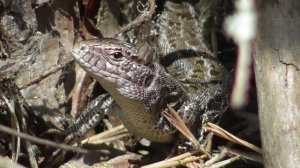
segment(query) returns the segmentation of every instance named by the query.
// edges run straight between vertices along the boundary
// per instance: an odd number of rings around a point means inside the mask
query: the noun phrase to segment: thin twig
[[[29,158],[28,158],[30,163],[30,167],[33,168],[38,168],[37,160],[36,160],[35,156],[36,156],[33,150],[32,145],[30,141],[27,140],[25,141],[27,153]]]
[[[41,74],[32,78],[29,82],[24,84],[20,86],[19,87],[20,90],[30,86],[34,84],[38,83],[42,80],[51,75],[62,69],[72,62],[73,60],[73,58],[69,58],[71,59],[68,59],[62,63],[57,65],[55,65],[46,70]]]
[[[160,168],[167,167],[178,166],[183,165],[189,162],[199,161],[200,157],[192,156],[192,153],[188,152],[181,155],[176,156],[166,160],[143,166],[141,167],[144,168]]]
[[[15,130],[8,127],[4,126],[0,124],[0,131],[1,131],[5,133],[13,135],[24,139],[29,140],[36,143],[49,146],[52,147],[64,150],[66,151],[70,151],[82,153],[86,153],[89,151],[87,150],[80,148],[67,145],[60,143],[55,143],[55,142],[44,139],[38,138],[27,134],[21,133],[23,132],[18,132]]]
[[[210,159],[207,161],[206,161],[204,165],[208,167],[221,160],[227,156],[227,151],[225,150],[221,150],[221,153],[219,153],[215,155]]]
[[[23,142],[23,143],[26,148],[28,154],[28,158],[30,163],[30,167],[33,168],[38,168],[38,164],[35,156],[36,156],[33,150],[31,141],[26,140],[24,141]],[[26,112],[22,105],[21,101],[18,101],[18,105],[20,110],[19,113],[19,115],[21,119],[22,124],[23,132],[28,132],[28,129],[26,121],[23,114],[26,114]]]
[[[110,143],[112,143],[112,147],[113,146],[117,149],[118,149],[122,151],[126,151],[126,148],[124,142],[123,143],[122,139],[119,139],[115,140]],[[108,119],[104,119],[103,121],[105,126],[108,130],[114,129],[114,127],[110,121]],[[128,131],[123,125],[123,127],[126,132],[127,133],[122,134],[125,135],[128,137],[129,135]]]
[[[93,136],[81,141],[81,144],[89,143],[96,144],[107,142],[118,139],[128,136],[128,132],[126,128],[122,125],[115,127],[106,131]]]
[[[113,38],[116,37],[120,34],[126,32],[135,28],[151,20],[152,17],[155,11],[156,7],[156,5],[155,0],[148,0],[149,6],[150,4],[149,10],[144,12],[131,22],[125,26],[120,29],[116,32],[110,35],[109,37]]]
[[[218,168],[225,167],[225,166],[230,164],[234,162],[235,161],[239,160],[240,158],[240,156],[237,156],[233,157],[229,159],[219,162],[216,163],[210,166],[210,168]]]
[[[205,144],[205,151],[209,152],[210,154],[212,150],[213,133],[209,133],[207,136],[206,140],[204,144]]]
[[[115,135],[112,137],[107,137],[91,141],[87,140],[89,141],[86,143],[90,144],[94,144],[97,145],[109,142],[113,142],[114,141],[119,140],[125,137],[128,137],[128,133],[125,134]]]
[[[84,71],[81,78],[79,82],[74,90],[75,90],[72,99],[72,106],[71,115],[75,118],[76,118],[80,110],[80,101],[81,103],[83,99],[82,98],[83,92],[85,92],[90,84],[91,84],[92,80],[88,74]],[[86,89],[84,89],[84,86],[86,86]]]
[[[3,91],[0,88],[0,93],[2,98],[6,104],[11,114],[11,119],[12,127],[17,129],[17,132],[20,132],[20,126],[18,121],[17,118],[15,111],[15,108],[9,101],[6,97]],[[16,162],[18,161],[18,158],[20,154],[20,139],[21,138],[17,137],[17,146],[15,146],[15,138],[13,135],[12,140],[12,149],[13,153],[12,160]]]
[[[226,146],[221,146],[217,148],[221,150],[225,150],[227,151],[229,155],[239,156],[248,160],[262,164],[263,164],[263,160],[262,155],[250,152],[244,152],[234,149],[232,149]]]
[[[262,154],[262,149],[250,143],[239,138],[235,136],[218,126],[212,123],[209,123],[208,121],[207,126],[206,126],[202,128],[206,131],[210,131],[214,133],[216,135],[223,138],[228,140],[230,141],[238,144],[249,148],[259,153],[260,154]]]
[[[170,113],[164,112],[164,116],[167,118],[169,122],[173,124],[173,126],[177,128],[187,139],[191,141],[195,149],[200,151],[202,152],[209,157],[211,157],[209,153],[202,147],[194,136],[190,131],[184,122],[180,117],[176,111],[169,105],[167,105],[168,109]]]

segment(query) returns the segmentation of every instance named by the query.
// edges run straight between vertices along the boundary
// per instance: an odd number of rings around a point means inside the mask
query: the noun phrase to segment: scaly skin
[[[160,62],[166,69],[166,71],[183,85],[193,101],[198,103],[199,106],[202,106],[200,111],[204,111],[202,122],[212,121],[224,112],[226,111],[228,105],[227,98],[229,94],[230,77],[228,72],[211,52],[206,45],[203,38],[203,34],[200,29],[196,17],[196,13],[193,6],[189,3],[185,2],[178,3],[174,3],[170,1],[166,1],[164,4],[164,12],[158,16],[156,23],[158,33],[156,40],[153,45],[156,45],[156,49],[158,52],[159,57],[161,57]]]
[[[125,126],[134,134],[155,142],[166,143],[170,143],[174,138],[176,130],[161,114],[166,110],[166,104],[171,104],[188,126],[193,129],[196,124],[196,129],[201,128],[203,122],[212,121],[227,109],[227,98],[229,91],[229,78],[228,73],[215,57],[211,53],[203,42],[199,28],[195,19],[195,13],[191,5],[187,3],[178,4],[167,1],[165,4],[165,10],[157,19],[156,26],[159,33],[150,44],[155,47],[160,58],[159,60],[154,56],[154,52],[145,45],[141,45],[138,49],[131,44],[114,39],[99,39],[83,41],[75,44],[73,51],[73,55],[78,64],[84,69],[104,87],[120,107],[117,113]],[[78,128],[83,126],[79,125]]]
[[[148,45],[144,43],[137,48],[131,44],[114,39],[99,39],[83,41],[76,43],[73,50],[73,56],[82,68],[86,70],[88,74],[97,80],[108,92],[112,98],[106,96],[92,101],[90,106],[85,110],[83,115],[72,124],[67,130],[67,136],[63,142],[70,144],[75,141],[96,125],[108,111],[113,110],[120,118],[127,129],[134,134],[145,138],[151,141],[162,143],[172,143],[172,140],[176,138],[176,130],[162,115],[166,109],[166,105],[169,104],[177,111],[179,115],[196,136],[198,138],[203,123],[213,120],[227,109],[227,99],[229,92],[229,78],[228,73],[215,57],[211,53],[202,40],[202,34],[195,18],[195,12],[192,5],[188,3],[174,3],[166,0],[164,4],[164,9],[161,14],[157,16],[156,21],[137,29],[140,33],[136,33],[137,41],[148,41]],[[157,51],[156,56],[150,45]]]
[[[226,111],[228,104],[227,99],[229,94],[230,82],[230,77],[228,72],[211,52],[204,41],[202,32],[197,21],[194,6],[187,2],[175,3],[171,1],[164,1],[162,5],[164,10],[161,14],[157,16],[155,23],[151,22],[136,31],[137,41],[147,41],[157,52],[157,57],[161,65],[165,68],[166,72],[176,79],[182,84],[190,98],[193,102],[197,102],[198,106],[198,110],[201,115],[202,123],[209,121],[211,122]]]
[[[171,104],[175,109],[180,111],[193,109],[196,106],[190,103],[187,95],[183,87],[174,79],[169,75],[157,63],[151,63],[147,65],[143,64],[144,60],[139,54],[137,50],[133,45],[114,39],[103,39],[99,40],[95,39],[76,43],[73,50],[73,55],[75,59],[83,69],[84,69],[106,89],[121,108],[118,115],[127,129],[136,135],[140,136],[152,141],[163,143],[170,143],[174,137],[175,130],[162,116],[163,111],[166,110],[166,105]],[[194,121],[194,116],[183,116],[188,123],[195,123],[190,121]]]

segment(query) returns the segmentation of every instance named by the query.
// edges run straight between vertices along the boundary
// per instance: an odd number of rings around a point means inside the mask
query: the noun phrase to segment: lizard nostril
[[[88,48],[86,45],[82,45],[84,46],[81,46],[80,50],[86,51]]]

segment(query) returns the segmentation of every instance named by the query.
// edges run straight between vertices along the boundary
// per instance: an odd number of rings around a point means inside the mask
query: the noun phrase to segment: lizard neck
[[[103,88],[109,92],[112,97],[117,103],[121,107],[121,111],[117,111],[117,114],[126,128],[135,135],[140,136],[149,140],[153,142],[164,143],[171,143],[174,138],[175,131],[171,131],[167,132],[165,130],[159,129],[157,122],[158,122],[159,118],[146,108],[144,103],[138,100],[130,99],[119,93],[116,86],[104,80],[99,79],[96,78]]]

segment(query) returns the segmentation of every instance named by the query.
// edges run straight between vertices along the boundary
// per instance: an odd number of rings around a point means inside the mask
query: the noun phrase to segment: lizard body
[[[190,129],[199,136],[202,124],[208,121],[212,121],[218,116],[225,112],[228,105],[227,100],[229,92],[229,78],[226,70],[206,46],[202,39],[201,32],[195,18],[195,12],[192,5],[188,3],[174,3],[166,0],[162,13],[156,19],[155,26],[146,26],[146,33],[137,33],[138,40],[149,42],[151,47],[155,48],[157,56],[147,45],[136,46],[120,40],[107,38],[88,40],[77,42],[74,46],[72,54],[78,64],[92,77],[97,80],[108,93],[90,102],[91,105],[86,108],[83,113],[66,131],[66,136],[64,143],[71,144],[87,133],[87,131],[97,125],[104,115],[112,111],[119,116],[125,127],[135,135],[140,136],[154,142],[165,143],[172,143],[176,136],[177,130],[166,119],[162,113],[167,110],[167,104],[172,106]],[[61,152],[58,150],[54,152],[53,158]],[[149,35],[155,38],[147,38],[147,30]]]
[[[227,101],[229,81],[227,71],[211,53],[204,44],[194,15],[195,13],[191,5],[187,3],[178,4],[167,1],[165,4],[165,11],[157,18],[157,25],[159,33],[152,43],[156,47],[160,60],[155,59],[150,51],[150,56],[144,49],[138,48],[131,44],[115,39],[98,39],[82,41],[74,44],[73,55],[77,63],[91,76],[99,82],[102,86],[112,97],[116,101],[110,105],[116,110],[125,127],[131,132],[154,142],[169,143],[175,138],[176,130],[162,115],[167,108],[167,104],[171,105],[190,128],[196,127],[200,128],[203,123],[207,121],[211,121],[217,116],[223,113],[227,108]],[[79,125],[74,131],[80,127],[83,125]],[[96,123],[95,121],[90,127]]]
[[[176,130],[162,123],[161,119],[163,110],[166,110],[166,103],[171,104],[175,102],[174,106],[177,104],[182,104],[187,97],[182,86],[170,76],[157,64],[144,65],[139,57],[137,49],[133,45],[114,39],[99,39],[80,42],[75,45],[73,51],[73,55],[75,59],[83,69],[84,69],[106,89],[121,108],[117,113],[125,126],[130,131],[149,140],[159,142],[169,142],[174,138],[173,135]],[[176,100],[173,97],[178,96]]]

